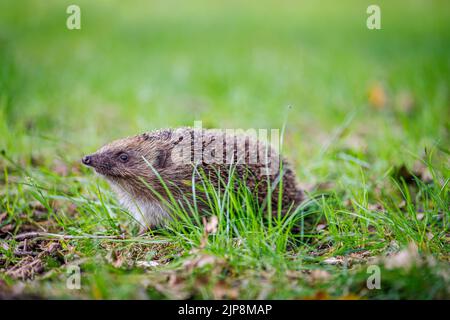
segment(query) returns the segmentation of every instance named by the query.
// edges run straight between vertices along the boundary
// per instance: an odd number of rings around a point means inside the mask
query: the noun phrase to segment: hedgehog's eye
[[[120,161],[124,163],[128,161],[129,157],[127,153],[121,153],[119,156]]]

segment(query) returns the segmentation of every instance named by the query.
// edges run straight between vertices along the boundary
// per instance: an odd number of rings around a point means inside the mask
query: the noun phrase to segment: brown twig
[[[36,256],[39,255],[35,252],[31,251],[25,251],[15,250],[14,253],[14,255],[19,256]]]

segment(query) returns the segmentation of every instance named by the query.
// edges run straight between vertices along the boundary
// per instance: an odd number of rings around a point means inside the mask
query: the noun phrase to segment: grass
[[[65,27],[67,3],[59,1],[27,1],[20,5],[4,0],[0,6],[0,297],[12,297],[165,299],[170,298],[252,298],[432,299],[449,298],[449,116],[450,32],[449,5],[443,1],[378,1],[382,9],[382,31],[369,31],[365,26],[367,2],[350,0],[337,6],[330,1],[319,6],[313,0],[300,3],[267,1],[243,4],[231,0],[222,5],[201,1],[185,3],[136,1],[132,7],[118,1],[110,3],[79,1],[82,12],[82,30],[69,32]],[[193,192],[208,191],[211,215],[202,218],[194,207],[172,202],[178,222],[141,236],[130,214],[121,208],[106,183],[78,163],[81,157],[113,139],[160,127],[191,125],[198,119],[208,128],[281,128],[287,117],[283,148],[309,198],[296,215],[290,215],[288,220],[269,218],[243,183],[237,192],[228,188],[226,180],[220,193],[205,180]],[[73,264],[81,267],[81,290],[67,289],[67,268]],[[381,289],[369,290],[367,284],[369,265],[377,265],[381,271]],[[300,232],[292,232],[291,223],[300,226]],[[38,231],[24,239],[16,236]]]

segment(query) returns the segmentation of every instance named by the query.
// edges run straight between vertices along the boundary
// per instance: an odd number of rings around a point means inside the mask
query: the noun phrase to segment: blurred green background
[[[448,1],[376,1],[382,12],[382,30],[368,30],[366,8],[375,1],[230,1],[223,2],[202,1],[2,1],[0,7],[0,147],[12,157],[29,163],[42,156],[44,162],[57,157],[76,162],[83,155],[116,138],[162,127],[192,125],[194,120],[202,120],[206,127],[231,128],[280,128],[287,117],[286,152],[292,159],[301,177],[307,179],[327,173],[330,168],[319,163],[324,151],[352,149],[352,156],[383,171],[389,165],[408,162],[409,153],[418,154],[426,147],[436,144],[448,148],[449,129],[450,5]],[[67,6],[75,3],[81,7],[81,30],[66,29]]]
[[[7,279],[38,264],[39,281],[24,281],[35,275],[23,276],[18,296],[24,283],[40,297],[143,298],[180,297],[178,279],[188,288],[182,297],[210,298],[231,288],[241,298],[324,298],[323,290],[333,297],[418,298],[448,298],[449,232],[448,190],[450,173],[450,1],[442,0],[264,1],[162,1],[0,0],[0,239],[0,297],[14,281]],[[131,238],[111,242],[82,236],[134,236],[127,214],[119,209],[105,182],[80,165],[81,157],[113,139],[163,127],[191,126],[200,119],[207,128],[281,128],[287,120],[283,152],[293,162],[302,187],[321,200],[315,213],[319,223],[304,245],[287,250],[272,245],[284,235],[262,232],[236,246],[221,246],[228,233],[203,249],[214,256],[213,269],[190,269],[179,259],[181,249],[188,262],[203,257],[196,247],[203,232],[165,237],[175,246],[150,245],[154,238]],[[427,258],[428,264],[418,264],[416,269],[383,270],[383,291],[367,292],[365,268],[352,275],[348,265],[325,266],[321,260],[341,255],[370,262],[374,256],[391,254],[412,243],[439,259],[439,264]],[[26,240],[19,242],[12,235],[36,230],[78,237],[68,241],[43,240],[36,249]],[[75,259],[83,260],[83,290],[76,293],[67,290],[65,267]],[[381,7],[381,30],[366,29],[367,7],[375,3]],[[81,6],[81,30],[66,29],[67,9],[72,3]],[[159,260],[162,268],[142,271],[135,262]],[[58,252],[46,252],[45,243],[63,246]],[[16,255],[18,249],[27,247],[34,254]],[[175,279],[164,272],[177,268]],[[326,285],[313,278],[328,278]],[[415,181],[408,170],[419,177]],[[308,279],[303,271],[312,271]]]

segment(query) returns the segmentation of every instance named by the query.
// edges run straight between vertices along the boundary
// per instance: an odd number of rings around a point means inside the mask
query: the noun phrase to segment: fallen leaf
[[[286,276],[291,279],[294,280],[299,279],[304,277],[304,271],[290,270],[286,270]]]
[[[215,261],[215,257],[213,256],[208,255],[200,258],[197,262],[197,267],[201,268],[202,267],[209,264],[213,264]]]
[[[0,214],[0,223],[1,223],[5,220],[7,216],[7,212],[2,212],[4,213]]]
[[[385,258],[384,263],[385,267],[388,269],[402,268],[403,269],[410,269],[412,266],[420,264],[420,259],[417,245],[413,243],[410,243],[407,248],[400,251]]]
[[[385,210],[382,204],[377,203],[375,204],[370,204],[368,205],[368,209],[375,212],[384,212]]]
[[[212,290],[213,295],[215,300],[216,299],[237,299],[239,296],[239,289],[237,288],[232,287],[224,281],[222,280],[216,283]]]
[[[331,277],[330,273],[326,272],[328,271],[317,269],[313,270],[312,270],[310,274],[311,278],[312,281],[316,283],[317,282],[324,282],[330,279]]]
[[[197,268],[201,268],[207,265],[211,265],[215,263],[216,261],[216,257],[211,255],[203,254],[201,254],[193,259],[187,260],[183,263],[183,266],[190,270]]]
[[[431,183],[433,181],[433,177],[428,167],[421,161],[416,161],[413,166],[413,174],[420,178],[423,182],[427,183]]]
[[[11,232],[14,228],[14,225],[13,224],[9,224],[7,225],[6,225],[1,228],[0,229],[0,235],[2,234],[6,234]]]
[[[218,217],[214,215],[213,216],[212,215],[208,221],[207,222],[205,217],[203,217],[204,229],[206,234],[214,234],[217,232],[218,222]]]
[[[380,110],[384,108],[387,102],[387,96],[383,87],[381,84],[378,83],[374,85],[369,89],[368,100],[371,106],[378,110]]]

